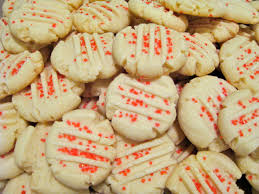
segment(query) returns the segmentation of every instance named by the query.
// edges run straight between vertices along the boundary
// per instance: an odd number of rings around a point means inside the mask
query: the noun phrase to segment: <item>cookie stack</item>
[[[258,1],[237,0],[59,0],[5,0],[2,8],[3,16],[0,20],[0,188],[3,194],[136,194],[153,194],[170,193],[177,194],[200,193],[244,193],[259,192],[259,26]],[[243,173],[252,188],[241,188],[237,181],[241,178]]]

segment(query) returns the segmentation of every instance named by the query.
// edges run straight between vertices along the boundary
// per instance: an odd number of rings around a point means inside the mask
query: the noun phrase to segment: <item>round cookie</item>
[[[140,77],[151,78],[158,77],[164,74],[168,74],[176,71],[182,67],[186,61],[185,53],[187,49],[187,47],[181,33],[164,27],[159,25],[153,24],[141,24],[133,28],[129,26],[121,31],[116,35],[115,40],[113,47],[113,56],[117,64],[123,66],[127,72],[134,76]]]
[[[4,17],[0,19],[1,33],[1,37],[0,38],[4,49],[10,53],[15,54],[20,53],[26,50],[34,51],[39,49],[44,46],[40,45],[32,44],[21,41],[16,38],[11,34],[8,24],[8,18]]]
[[[101,115],[95,111],[89,110],[81,109],[66,113],[63,117],[62,122],[55,122],[47,138],[46,151],[46,155],[52,172],[56,179],[65,185],[78,190],[87,190],[89,186],[101,183],[109,174],[112,169],[112,163],[115,158],[116,153],[113,145],[115,142],[114,132],[108,120],[103,119]]]
[[[259,159],[256,159],[252,157],[248,156],[244,157],[238,157],[236,158],[236,162],[238,166],[242,173],[244,173],[246,176],[246,178],[255,190],[257,190],[258,193],[259,191]]]
[[[7,153],[13,149],[17,136],[26,128],[27,124],[20,116],[15,109],[13,104],[11,102],[7,102],[5,103],[0,103],[0,155],[6,154]]]
[[[130,14],[128,10],[128,3],[123,0],[111,0],[113,1],[106,0],[108,1],[98,1],[91,3],[84,3],[77,11],[73,13],[73,23],[78,32],[96,33],[100,33],[111,32],[116,33],[118,32],[130,24]]]
[[[196,75],[199,76],[203,76],[208,74],[212,72],[218,67],[219,63],[219,59],[216,48],[212,42],[211,42],[205,37],[197,33],[191,35],[188,33],[184,33],[183,35],[185,39],[186,43],[188,47],[187,56],[187,60],[185,64],[178,72],[179,73],[183,75],[190,76]]]
[[[91,35],[86,33],[81,34],[76,34],[64,41],[60,41],[54,49],[51,55],[51,61],[55,69],[60,73],[64,75],[70,79],[74,81],[86,83],[89,82],[94,81],[99,78],[102,79],[106,79],[111,77],[117,73],[119,69],[116,65],[113,59],[112,54],[112,49],[114,38],[113,33],[97,34],[95,33]]]
[[[229,21],[227,20],[215,18],[202,18],[198,17],[189,21],[188,31],[192,34],[195,33],[199,33],[207,38],[212,42],[220,42],[218,43],[224,42],[236,36],[236,35],[239,31],[239,25],[234,22]]]
[[[44,65],[43,63],[43,59],[41,53],[38,51],[31,53],[27,51],[25,51],[21,53],[16,55],[7,55],[8,57],[0,62],[0,99],[3,99],[5,97],[16,93],[28,86],[37,76],[42,70]]]
[[[243,36],[236,36],[236,37],[226,42],[221,46],[220,53],[220,68],[226,79],[233,85],[239,89],[247,88],[254,91],[259,91],[259,83],[258,85],[259,79],[259,47],[255,41],[251,41],[247,38]]]
[[[223,141],[217,125],[218,114],[222,105],[223,100],[230,94],[236,90],[235,88],[224,80],[214,76],[204,76],[195,78],[185,85],[180,96],[178,104],[178,120],[181,127],[186,136],[196,147],[205,149],[206,148],[210,150],[220,152],[229,148]]]
[[[116,144],[117,157],[114,162],[113,167],[112,174],[107,178],[106,182],[111,188],[114,193],[130,193],[161,193],[165,187],[166,181],[176,162],[172,157],[171,157],[175,149],[174,144],[166,134],[161,137],[148,141],[140,143],[123,138],[124,137],[117,136],[117,146]]]
[[[2,15],[6,17],[7,17],[12,13],[14,9],[14,5],[17,0],[4,0],[3,4],[2,5]]]
[[[129,11],[130,11],[137,17],[142,18],[151,22],[171,28],[177,31],[184,32],[186,29],[188,25],[188,21],[185,15],[175,15],[173,11],[169,10],[163,6],[157,1],[151,0],[130,0],[129,3]]]
[[[108,87],[106,99],[106,115],[108,119],[112,121],[112,125],[115,131],[126,137],[135,141],[142,141],[154,138],[166,132],[175,119],[176,115],[175,107],[178,99],[177,91],[173,81],[169,76],[163,76],[157,79],[151,80],[142,80],[133,78],[125,74],[121,74],[114,79]]]
[[[7,154],[3,155],[0,156],[0,181],[1,181],[14,178],[23,172],[23,170],[19,168],[15,162],[15,159],[14,152],[12,151]]]
[[[169,9],[182,14],[182,13],[195,16],[210,17],[222,17],[225,12],[224,8],[224,4],[222,0],[157,0],[161,3],[166,7]]]
[[[241,178],[242,174],[234,162],[229,158],[223,154],[215,152],[209,151],[202,151],[197,153],[197,155],[192,155],[187,158],[178,165],[172,172],[170,176],[167,181],[166,186],[172,193],[179,194],[186,193],[184,194],[193,193],[244,193],[236,184],[236,180]]]
[[[52,65],[47,65],[44,69],[42,73],[35,79],[31,85],[20,92],[12,96],[12,101],[15,107],[22,117],[29,121],[34,122],[42,122],[53,121],[57,120],[62,117],[63,114],[75,108],[80,104],[81,100],[80,95],[84,89],[84,85],[72,81],[57,73],[51,66]]]
[[[223,109],[220,110],[218,121],[219,129],[224,140],[238,156],[246,156],[255,152],[256,156],[259,151],[259,125],[258,121],[259,117],[259,92],[253,94],[250,90],[245,89],[243,90],[239,90],[235,92],[226,98],[222,105]]]
[[[223,16],[223,18],[228,20],[233,21],[237,23],[250,24],[255,24],[259,22],[259,15],[257,11],[249,2],[242,0],[221,0],[225,5],[225,12]]]
[[[72,20],[70,12],[67,5],[62,2],[58,0],[26,0],[21,3],[20,7],[13,11],[9,18],[9,26],[12,34],[18,39],[24,42],[29,43],[33,43],[42,45],[46,45],[56,41],[60,38],[64,38],[71,30],[72,26]]]
[[[36,193],[32,192],[30,184],[31,180],[31,176],[25,173],[21,175],[16,177],[16,178],[9,180],[7,184],[6,185],[5,189],[3,190],[3,194],[34,194]]]
[[[51,129],[51,124],[38,124],[35,128],[31,126],[26,129],[18,139],[15,150],[15,156],[16,162],[19,167],[23,169],[27,172],[31,174],[31,190],[37,193],[65,193],[74,194],[79,193],[71,189],[66,187],[57,181],[52,174],[47,162],[46,157],[45,144],[47,136]]]

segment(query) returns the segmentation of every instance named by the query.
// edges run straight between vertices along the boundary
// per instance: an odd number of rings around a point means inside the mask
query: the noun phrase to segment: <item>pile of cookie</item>
[[[251,185],[255,194],[259,192],[259,7],[259,1],[239,0],[97,0],[4,0],[2,17],[0,22],[0,188],[3,194],[84,194],[88,193],[111,194],[150,194],[173,193],[177,194],[200,193],[245,193],[236,183],[244,175]]]

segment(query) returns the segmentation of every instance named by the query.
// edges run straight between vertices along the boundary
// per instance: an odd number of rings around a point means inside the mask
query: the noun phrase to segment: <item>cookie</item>
[[[259,78],[259,47],[255,41],[252,41],[247,38],[243,36],[236,36],[236,37],[226,42],[221,46],[220,53],[220,68],[226,79],[233,85],[239,89],[243,89],[246,88],[250,89],[254,91],[259,91],[259,84],[258,86]]]
[[[106,115],[106,102],[107,88],[103,90],[102,90],[100,95],[96,104],[99,112],[103,115]]]
[[[77,11],[73,13],[73,23],[77,31],[81,32],[94,33],[100,33],[111,32],[116,33],[118,32],[130,24],[130,14],[128,10],[128,3],[123,0],[115,0],[111,1],[107,0],[108,1],[98,1],[91,3],[84,3]]]
[[[2,15],[6,17],[10,15],[13,11],[14,9],[14,5],[16,1],[17,0],[4,0],[3,4],[2,5]]]
[[[216,18],[202,18],[198,17],[188,22],[189,23],[188,30],[191,34],[198,33],[204,36],[214,43],[217,42],[219,43],[224,42],[236,36],[236,35],[239,31],[239,25],[234,22],[229,21],[227,20]]]
[[[43,59],[41,53],[38,51],[31,53],[27,51],[25,51],[21,53],[16,55],[7,55],[8,57],[0,62],[0,99],[2,99],[7,96],[10,95],[14,94],[25,88],[27,86],[33,81],[42,70],[44,65],[43,63]]]
[[[182,14],[182,13],[195,16],[210,17],[222,17],[225,12],[224,7],[223,1],[215,0],[157,0],[161,3],[166,7],[169,9],[174,11],[175,12]]]
[[[59,74],[48,64],[44,69],[42,73],[35,79],[31,85],[20,92],[13,95],[12,101],[20,115],[27,120],[33,122],[42,122],[53,121],[57,120],[62,117],[63,114],[75,108],[80,104],[81,100],[80,95],[84,89],[84,85],[72,81]]]
[[[214,76],[204,76],[195,78],[185,85],[180,96],[178,104],[178,120],[181,127],[184,133],[189,140],[193,144],[200,149],[200,148],[220,152],[229,148],[223,141],[217,125],[218,115],[221,108],[223,100],[230,94],[237,90],[231,85],[224,80]]]
[[[187,49],[187,47],[181,33],[178,32],[171,29],[168,29],[162,26],[154,24],[141,24],[133,28],[129,26],[121,31],[116,35],[115,40],[113,47],[113,56],[117,64],[123,66],[128,73],[134,76],[140,77],[151,78],[158,77],[164,74],[168,74],[176,71],[184,65],[186,61],[185,53]]]
[[[259,159],[256,159],[249,156],[245,157],[237,157],[236,160],[238,166],[242,173],[246,175],[246,178],[248,181],[257,192],[259,192]]]
[[[158,25],[162,25],[166,27],[171,28],[177,31],[184,32],[186,29],[188,25],[188,21],[185,15],[175,15],[173,11],[169,10],[161,5],[158,1],[148,0],[130,0],[129,3],[129,11],[139,18],[142,18],[151,22],[158,24]]]
[[[69,9],[71,12],[78,9],[82,4],[84,0],[62,0],[63,2],[67,4]]]
[[[26,128],[27,124],[27,122],[22,119],[15,109],[13,104],[11,102],[8,102],[4,103],[0,103],[0,155],[6,154],[13,149],[16,139],[21,132]]]
[[[38,44],[42,45],[46,45],[56,41],[60,38],[64,38],[71,30],[72,26],[72,20],[70,12],[66,4],[57,0],[27,0],[22,3],[20,7],[13,11],[9,18],[9,26],[12,34],[18,39],[24,42]]]
[[[255,37],[257,42],[259,42],[259,24],[257,24],[253,26],[253,29],[255,33]]]
[[[250,3],[243,0],[222,0],[222,1],[225,5],[225,12],[223,16],[223,18],[228,20],[233,21],[237,23],[250,24],[255,24],[259,22],[259,16],[257,11]]]
[[[86,33],[81,34],[76,34],[72,36],[72,37],[65,41],[60,41],[54,49],[51,55],[51,61],[55,69],[60,73],[72,80],[85,83],[94,81],[99,78],[102,79],[106,79],[111,77],[116,74],[119,69],[116,65],[113,59],[112,54],[112,49],[114,38],[113,33],[97,34],[95,33],[91,35]]]
[[[1,42],[0,40],[0,62],[9,57],[10,55],[3,47],[2,43]],[[0,28],[0,32],[1,34],[1,30]]]
[[[31,190],[37,193],[65,193],[74,194],[79,193],[71,189],[66,187],[57,181],[52,174],[47,162],[46,157],[46,153],[45,149],[46,139],[51,129],[51,124],[38,124],[35,128],[31,126],[26,129],[21,135],[18,139],[15,150],[15,156],[16,162],[19,167],[23,169],[27,172],[31,174]]]
[[[251,1],[250,3],[258,12],[259,10],[259,2],[257,1]]]
[[[199,76],[203,76],[208,74],[212,72],[218,67],[219,63],[219,59],[216,48],[213,43],[206,38],[201,35],[197,33],[191,35],[188,33],[184,33],[183,35],[185,39],[186,43],[188,47],[187,56],[187,60],[185,64],[178,72],[179,73],[183,75],[190,76],[196,75]]]
[[[93,97],[91,98],[83,98],[80,105],[79,106],[80,109],[84,109],[98,111],[97,103],[98,99],[99,98],[95,98]]]
[[[5,189],[3,190],[3,194],[33,194],[33,193],[30,186],[31,176],[25,173],[21,175],[16,177],[16,178],[10,180],[6,185]]]
[[[20,53],[26,50],[29,50],[34,51],[40,49],[42,46],[34,44],[26,43],[17,39],[11,34],[8,24],[8,18],[4,17],[5,18],[1,18],[0,22],[1,30],[1,36],[0,38],[3,46],[5,50],[9,52],[9,53],[16,54]]]
[[[197,155],[192,155],[180,163],[173,171],[167,181],[166,186],[171,192],[177,194],[184,193],[188,194],[189,193],[244,193],[236,184],[236,180],[241,178],[242,174],[236,165],[233,161],[223,154],[210,151],[202,151],[197,153]]]
[[[6,154],[0,156],[0,181],[1,181],[14,178],[23,172],[23,170],[19,168],[18,167],[15,162],[14,153],[13,151],[10,152]]]
[[[161,137],[148,141],[142,143],[138,143],[134,141],[129,140],[119,136],[117,136],[117,146],[116,144],[117,157],[114,162],[113,167],[112,174],[107,178],[106,182],[112,189],[113,193],[161,193],[165,187],[165,183],[176,162],[171,156],[174,152],[175,148],[174,144],[166,134]]]
[[[223,105],[223,109],[220,111],[218,120],[219,128],[224,140],[238,156],[246,156],[254,152],[258,153],[259,149],[259,128],[258,124],[259,112],[259,92],[253,94],[250,90],[245,89],[243,90],[239,90],[235,92],[226,98],[222,105]]]
[[[151,80],[142,80],[133,78],[125,74],[121,74],[115,78],[108,87],[106,99],[106,117],[110,120],[115,131],[124,136],[135,141],[142,141],[154,138],[165,133],[175,120],[176,114],[175,106],[178,99],[177,91],[173,81],[169,76],[163,76],[157,79]]]
[[[95,111],[89,110],[84,110],[80,109],[67,113],[63,116],[62,122],[55,122],[47,138],[46,151],[46,155],[52,172],[56,179],[66,186],[79,190],[87,190],[92,185],[96,185],[102,182],[109,174],[112,169],[112,165],[111,164],[115,158],[116,153],[113,145],[115,142],[114,132],[108,120],[103,119],[100,114]]]

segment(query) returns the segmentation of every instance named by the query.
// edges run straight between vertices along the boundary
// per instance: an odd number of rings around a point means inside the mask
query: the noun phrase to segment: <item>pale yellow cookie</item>
[[[35,194],[31,189],[30,183],[31,181],[31,176],[25,173],[21,175],[16,177],[16,178],[9,180],[7,184],[6,185],[5,189],[3,190],[3,194]]]
[[[178,120],[180,125],[186,136],[196,147],[210,150],[220,152],[229,148],[223,141],[217,124],[218,116],[220,109],[221,109],[223,100],[230,94],[237,90],[231,85],[224,80],[214,76],[204,76],[195,78],[185,85],[180,95],[178,106]]]
[[[258,12],[259,10],[259,1],[255,0],[253,1],[251,1],[250,3]]]
[[[2,43],[1,42],[0,40],[0,62],[9,57],[10,55],[3,47]],[[1,34],[1,30],[0,28],[0,32]]]
[[[15,94],[16,93],[20,91],[29,85],[37,76],[42,70],[44,65],[43,63],[43,59],[41,53],[38,51],[31,53],[27,51],[25,51],[21,53],[16,55],[7,55],[5,59],[0,62],[0,99],[1,99],[9,95]]]
[[[259,152],[259,96],[259,92],[253,94],[250,90],[245,89],[239,90],[235,92],[226,98],[222,105],[223,105],[223,109],[220,111],[218,121],[219,129],[224,140],[238,156],[246,156],[250,154],[257,153]]]
[[[114,193],[126,194],[139,193],[153,193],[155,194],[162,193],[167,179],[176,162],[172,157],[171,157],[175,149],[174,144],[166,134],[161,137],[148,141],[142,143],[138,143],[134,141],[131,141],[120,136],[116,136],[117,138],[117,143],[116,147],[117,153],[117,157],[114,162],[113,167],[112,174],[107,178],[106,182],[111,188]]]
[[[236,160],[237,164],[243,174],[244,173],[246,176],[246,178],[252,186],[258,193],[259,191],[259,159],[256,159],[252,157],[248,156],[246,157],[237,157]]]
[[[112,169],[112,163],[115,158],[116,152],[113,146],[115,139],[113,130],[108,120],[103,119],[101,115],[95,111],[78,109],[67,113],[63,116],[62,122],[55,122],[47,138],[46,151],[46,155],[52,172],[56,179],[65,185],[78,190],[87,190],[89,186],[98,184],[105,180],[105,179],[109,174]]]
[[[233,85],[239,89],[247,88],[254,91],[258,91],[259,89],[259,47],[256,41],[252,41],[247,38],[243,36],[236,36],[236,37],[226,42],[221,46],[220,53],[220,68],[226,79]]]
[[[59,74],[48,64],[44,69],[42,73],[35,79],[31,85],[13,96],[12,101],[20,114],[24,118],[29,121],[34,122],[41,122],[54,121],[61,118],[63,114],[75,108],[80,104],[81,100],[80,95],[84,89],[84,85],[72,81]]]
[[[210,17],[222,17],[225,12],[224,8],[224,4],[222,0],[157,0],[160,2],[166,7],[169,9],[174,11],[175,12],[182,13],[195,16]]]
[[[2,9],[2,15],[7,17],[8,16],[12,13],[14,9],[14,5],[16,1],[17,0],[3,0]]]
[[[71,12],[78,9],[82,4],[84,0],[60,0],[62,1],[68,5],[69,9]]]
[[[128,3],[123,0],[114,0],[110,1],[109,0],[105,1],[98,1],[91,3],[84,3],[77,11],[73,13],[73,23],[78,32],[96,33],[100,33],[111,32],[116,33],[118,32],[130,24],[130,14],[128,10]]]
[[[113,48],[113,56],[117,64],[123,66],[127,72],[134,76],[150,78],[158,77],[162,75],[177,71],[185,64],[186,60],[185,54],[187,47],[181,33],[178,32],[171,29],[168,29],[162,26],[154,24],[141,24],[133,28],[129,26],[118,33],[116,36]]]
[[[183,161],[172,171],[171,175],[167,181],[166,187],[174,194],[203,193],[244,193],[236,184],[236,180],[241,178],[242,174],[236,165],[233,161],[223,154],[210,151],[202,151],[197,153],[197,155],[192,155]]]
[[[12,150],[11,152],[0,156],[0,181],[1,181],[14,178],[23,172],[23,170],[19,168],[15,162],[15,158],[14,153]]]
[[[250,3],[243,0],[219,0],[224,3],[225,7],[224,9],[225,13],[224,12],[223,18],[228,20],[233,21],[237,23],[250,24],[255,24],[259,22],[259,15],[257,11]]]
[[[204,18],[196,17],[198,18],[193,19],[189,22],[188,31],[193,34],[194,33],[198,33],[204,36],[214,43],[215,42],[220,42],[218,43],[224,42],[236,36],[236,35],[239,31],[239,25],[234,22],[232,22],[227,20],[215,18]]]
[[[94,33],[93,35],[85,33],[81,34],[75,34],[65,41],[60,41],[54,49],[51,55],[51,61],[55,69],[60,73],[72,80],[85,83],[89,82],[94,81],[99,78],[102,79],[106,79],[111,77],[117,73],[119,69],[116,65],[113,59],[112,54],[112,49],[114,38],[113,33],[98,34]]]
[[[18,139],[15,150],[15,156],[16,162],[19,167],[23,169],[27,172],[31,174],[31,190],[37,193],[64,193],[75,194],[79,192],[77,192],[67,187],[66,187],[56,180],[52,174],[47,162],[46,157],[46,153],[45,149],[46,139],[48,136],[48,134],[51,130],[52,124],[38,124],[35,128],[31,126],[26,129],[21,135]]]
[[[162,5],[157,1],[151,0],[130,0],[129,3],[129,10],[136,16],[157,24],[162,25],[166,27],[171,28],[177,31],[184,32],[186,29],[188,25],[188,21],[185,15],[175,15],[173,11],[169,10]]]
[[[185,39],[187,46],[188,46],[188,50],[186,54],[187,56],[187,60],[185,64],[178,72],[179,73],[183,75],[190,76],[196,75],[199,76],[203,76],[208,74],[212,72],[218,67],[219,63],[219,59],[216,48],[212,42],[205,37],[197,33],[191,35],[188,33],[184,33],[183,36]]]
[[[176,112],[175,108],[178,98],[177,90],[172,79],[168,76],[163,76],[157,79],[151,80],[142,80],[133,78],[125,74],[121,74],[114,79],[108,87],[106,99],[106,115],[108,119],[112,121],[112,125],[115,131],[124,136],[135,141],[142,141],[154,138],[165,133],[172,124],[176,116]]]
[[[25,42],[38,44],[45,45],[56,41],[60,38],[64,38],[71,30],[72,26],[72,20],[70,12],[67,5],[62,2],[58,0],[24,0],[19,7],[14,11],[12,13],[9,18],[9,26],[12,34],[18,39]]]
[[[22,119],[15,109],[13,104],[11,102],[8,102],[4,103],[0,103],[0,155],[6,154],[7,153],[13,149],[15,144],[16,139],[22,131],[26,128],[27,124],[27,122]]]

